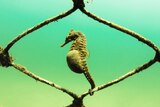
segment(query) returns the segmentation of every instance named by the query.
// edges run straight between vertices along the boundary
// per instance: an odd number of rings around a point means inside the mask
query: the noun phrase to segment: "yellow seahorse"
[[[70,34],[66,37],[65,42],[62,46],[61,44],[61,47],[65,46],[66,44],[72,41],[73,41],[73,42],[67,55],[67,63],[69,67],[72,71],[76,73],[81,73],[79,74],[83,73],[87,79],[91,86],[91,89],[95,88],[95,83],[91,75],[90,75],[86,61],[87,55],[88,57],[88,52],[86,46],[86,39],[85,35],[80,32],[73,30],[72,30],[68,33]]]

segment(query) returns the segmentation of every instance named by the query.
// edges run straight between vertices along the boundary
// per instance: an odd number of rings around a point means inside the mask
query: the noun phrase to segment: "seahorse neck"
[[[79,51],[86,48],[86,39],[84,35],[79,35],[78,38],[75,39],[72,44],[70,48],[70,52],[72,50],[78,50]]]

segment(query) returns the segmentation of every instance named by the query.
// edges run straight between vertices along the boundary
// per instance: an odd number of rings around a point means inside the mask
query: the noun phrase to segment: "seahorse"
[[[86,38],[84,34],[78,31],[72,30],[70,30],[69,34],[66,38],[64,44],[61,45],[61,47],[65,46],[68,43],[72,41],[73,41],[73,42],[68,53],[66,58],[67,62],[67,63],[69,67],[73,72],[81,74],[83,73],[90,84],[91,85],[91,89],[90,90],[94,88],[95,88],[95,83],[91,75],[90,75],[86,60],[88,55],[89,54],[87,49],[86,46]]]

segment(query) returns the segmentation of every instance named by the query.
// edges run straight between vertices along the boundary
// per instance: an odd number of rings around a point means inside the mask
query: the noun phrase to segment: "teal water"
[[[88,61],[89,69],[94,78],[97,85],[100,85],[110,81],[122,75],[153,58],[155,54],[153,50],[128,35],[99,23],[87,17],[79,11],[76,12],[65,18],[50,24],[30,34],[14,45],[10,51],[11,55],[14,57],[15,63],[21,64],[25,66],[34,73],[46,79],[54,82],[70,90],[80,94],[88,90],[90,87],[83,75],[78,75],[70,71],[66,63],[66,55],[69,49],[70,44],[63,48],[60,47],[69,31],[71,29],[79,30],[85,34],[87,38],[87,44],[90,54]],[[141,34],[146,38],[152,41],[158,46],[160,46],[160,40],[159,23],[160,16],[159,12],[160,8],[160,1],[156,0],[94,0],[85,6],[87,10],[103,18],[133,30]],[[91,97],[89,96],[83,101],[87,107],[150,107],[159,107],[160,105],[159,101],[160,97],[160,77],[159,79],[160,71],[160,66],[158,63],[140,73],[118,84],[97,93]],[[4,68],[0,67],[0,107],[62,107],[71,103],[72,99],[65,94],[55,89],[34,80],[21,73],[13,68]],[[19,34],[31,27],[53,16],[55,16],[71,8],[72,4],[71,0],[61,0],[57,1],[53,0],[26,0],[0,0],[0,46],[4,47],[14,38]]]

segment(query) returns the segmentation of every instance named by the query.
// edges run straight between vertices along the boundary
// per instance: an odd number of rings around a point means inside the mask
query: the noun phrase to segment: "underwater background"
[[[69,16],[48,25],[28,35],[18,42],[11,48],[10,52],[14,59],[15,63],[24,65],[27,69],[36,74],[59,85],[79,94],[89,90],[90,86],[84,76],[73,73],[68,67],[66,61],[66,55],[70,47],[71,43],[63,48],[60,47],[71,28],[82,32],[86,35],[87,41],[87,46],[90,53],[88,60],[89,69],[97,85],[101,85],[114,79],[145,63],[154,57],[155,52],[149,47],[128,35],[97,22],[83,14],[78,10]],[[160,64],[158,62],[149,68],[115,85],[95,93],[94,96],[87,96],[84,100],[84,104],[88,107],[160,107]],[[160,8],[160,0],[94,0],[89,3],[86,3],[86,9],[92,13],[105,19],[130,29],[139,33],[156,44],[158,46],[160,46],[160,16],[159,12]],[[36,81],[11,67],[9,68],[4,68],[0,67],[0,107],[62,107],[68,105],[72,102],[72,98],[56,89]],[[72,7],[72,0],[0,0],[0,46],[4,47],[14,38],[19,34],[31,27],[49,18],[68,10]]]

